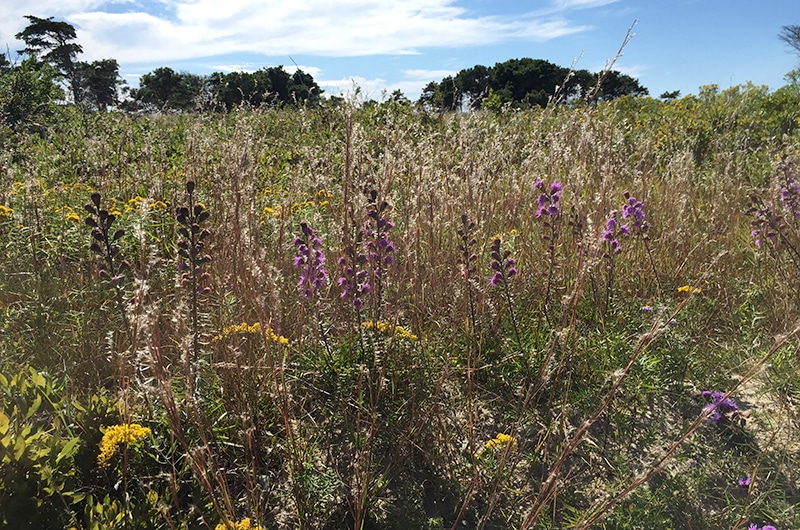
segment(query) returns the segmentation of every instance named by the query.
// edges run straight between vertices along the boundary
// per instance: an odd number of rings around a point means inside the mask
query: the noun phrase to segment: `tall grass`
[[[787,201],[800,156],[796,83],[772,94],[757,87],[704,88],[699,95],[671,102],[629,98],[596,106],[491,114],[426,114],[394,102],[360,107],[354,102],[317,110],[243,110],[224,115],[68,114],[44,136],[21,136],[2,155],[0,295],[3,410],[0,420],[3,523],[18,523],[26,516],[4,506],[37,506],[52,528],[246,528],[661,528],[744,528],[749,524],[797,527],[796,329],[798,316],[795,216]],[[136,423],[152,431],[123,443],[106,465],[97,465],[98,442],[109,425]],[[712,421],[705,390],[725,392],[739,407]],[[98,277],[98,249],[106,270],[125,261],[125,281]],[[113,228],[93,237],[85,217],[114,216]],[[52,477],[63,461],[74,470],[64,481]],[[765,230],[757,246],[751,231]]]

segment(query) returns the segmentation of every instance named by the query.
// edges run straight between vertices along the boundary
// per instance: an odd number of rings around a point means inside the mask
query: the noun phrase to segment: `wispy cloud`
[[[474,47],[518,40],[540,42],[583,31],[587,28],[558,17],[531,15],[521,17],[475,16],[455,0],[343,0],[336,2],[317,0],[267,3],[257,0],[152,0],[105,2],[98,0],[42,0],[39,9],[76,25],[87,60],[112,56],[122,63],[136,64],[248,52],[270,56],[294,54],[346,57],[394,54],[417,54],[426,49]],[[28,0],[11,0],[0,7],[2,37],[10,40],[25,24],[21,17],[29,11]],[[600,0],[558,0],[567,4],[596,3]]]

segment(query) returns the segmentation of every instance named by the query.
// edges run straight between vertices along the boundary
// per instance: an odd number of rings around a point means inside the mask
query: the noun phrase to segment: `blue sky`
[[[131,86],[137,86],[139,76],[161,66],[199,74],[238,70],[253,71],[263,67],[282,65],[293,71],[295,63],[311,74],[328,94],[345,94],[357,84],[365,96],[380,100],[384,91],[400,90],[414,100],[427,83],[480,63],[487,66],[513,58],[530,57],[597,72],[613,58],[635,20],[634,35],[614,68],[638,79],[655,97],[666,91],[680,90],[682,95],[696,94],[701,85],[716,84],[723,88],[748,82],[777,88],[783,85],[785,73],[800,66],[800,57],[776,37],[783,25],[800,24],[799,0],[291,0],[2,0],[0,7],[0,44],[14,52],[24,46],[13,37],[28,24],[23,15],[49,16],[74,24],[84,52],[80,60],[116,58],[121,72]]]

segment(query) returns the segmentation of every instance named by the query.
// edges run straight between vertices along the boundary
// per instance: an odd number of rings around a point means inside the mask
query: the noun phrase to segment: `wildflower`
[[[262,527],[258,525],[253,525],[250,518],[245,518],[238,522],[222,523],[218,524],[215,528],[215,530],[262,530]]]
[[[626,232],[633,232],[634,235],[638,235],[646,239],[646,232],[650,225],[645,219],[646,215],[643,202],[639,201],[626,190],[624,194],[626,202],[622,210],[622,218],[630,220],[621,228]]]
[[[241,324],[230,325],[223,328],[222,332],[212,339],[214,342],[222,340],[228,336],[237,334],[246,335],[257,335],[261,334],[261,326],[259,321],[252,324],[248,324],[245,322],[239,323]],[[268,341],[280,344],[288,344],[290,339],[276,334],[271,328],[267,328],[264,334]]]
[[[629,234],[619,227],[617,210],[612,210],[605,224],[605,229],[603,233],[602,238],[606,246],[606,252],[604,253],[604,257],[611,259],[615,255],[620,253],[622,248],[619,240],[620,236],[625,236]]]
[[[695,294],[699,294],[702,292],[702,288],[694,287],[690,285],[683,285],[683,286],[677,288],[678,292],[681,292]]]
[[[780,194],[780,198],[783,203],[785,209],[788,209],[794,219],[800,217],[800,184],[791,176],[787,176],[781,188]],[[785,170],[788,170],[788,166]]]
[[[498,433],[496,437],[486,442],[485,447],[488,449],[501,448],[505,446],[509,446],[511,450],[516,450],[517,446],[517,439],[510,435],[502,433]]]
[[[724,415],[738,411],[739,407],[733,399],[725,397],[725,393],[717,391],[703,391],[700,395],[712,401],[703,408],[705,412],[710,414],[709,417],[713,423],[718,424],[727,416]]]
[[[648,305],[645,305],[641,307],[641,311],[646,312],[652,312],[654,308]]]
[[[0,219],[5,218],[10,218],[14,215],[14,210],[11,208],[4,205],[0,205]]]
[[[305,297],[309,298],[314,290],[320,290],[328,281],[328,275],[325,265],[325,257],[322,248],[322,242],[306,221],[300,223],[303,236],[295,238],[294,242],[298,253],[294,260],[294,265],[301,270],[298,287]]]
[[[108,427],[104,433],[99,445],[100,452],[98,458],[98,463],[102,468],[109,464],[111,458],[115,453],[118,446],[123,443],[132,443],[150,434],[152,430],[135,423],[116,425]]]
[[[541,192],[537,198],[537,208],[535,216],[539,218],[543,216],[547,216],[554,219],[558,217],[560,212],[560,199],[563,189],[563,185],[559,182],[553,182],[548,191],[541,178],[533,186]]]
[[[751,478],[748,474],[744,476],[739,478],[737,482],[739,487],[745,488],[749,488],[751,484]]]
[[[687,461],[687,466],[691,468],[694,468],[699,466],[699,462],[695,459],[693,458],[689,458]]]
[[[419,340],[417,336],[411,333],[402,326],[398,325],[393,325],[385,321],[366,321],[362,323],[362,327],[369,329],[376,329],[382,333],[390,336],[394,336],[398,338],[413,341]]]
[[[489,281],[492,286],[503,285],[511,278],[518,274],[515,259],[510,257],[511,251],[507,249],[501,252],[501,242],[500,238],[495,238],[491,246],[491,256],[492,260],[490,264],[490,270],[494,271]]]

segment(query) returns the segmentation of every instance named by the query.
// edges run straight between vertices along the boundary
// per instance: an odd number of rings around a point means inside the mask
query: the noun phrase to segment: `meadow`
[[[0,136],[0,525],[10,528],[129,529],[668,529],[800,529],[800,453],[798,333],[800,317],[800,76],[774,92],[757,86],[703,87],[697,95],[669,101],[631,96],[605,103],[492,113],[428,113],[394,101],[361,105],[354,98],[317,109],[242,109],[226,114],[154,114],[94,113],[65,108],[53,123]]]

